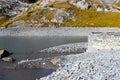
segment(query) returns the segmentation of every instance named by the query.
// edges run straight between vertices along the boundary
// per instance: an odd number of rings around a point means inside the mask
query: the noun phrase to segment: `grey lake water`
[[[39,54],[39,51],[46,48],[57,46],[64,44],[73,43],[83,42],[87,42],[87,37],[85,36],[54,36],[50,37],[52,36],[40,37],[36,36],[32,37],[14,36],[0,36],[0,49],[4,49],[12,53],[14,53],[10,56],[16,59],[16,62],[14,63],[9,63],[1,61],[0,62],[0,80],[35,80],[37,78],[43,77],[48,75],[52,73],[53,71],[54,70],[46,69],[19,69],[15,70],[11,69],[6,69],[5,67],[11,66],[15,64],[19,61],[21,60],[32,59],[48,57],[57,56],[59,55],[60,57],[60,54],[50,55],[52,54]]]

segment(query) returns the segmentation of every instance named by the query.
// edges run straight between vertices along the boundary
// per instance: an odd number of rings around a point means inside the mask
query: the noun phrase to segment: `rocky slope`
[[[1,6],[0,8],[1,14],[0,23],[2,27],[12,26],[10,27],[12,27],[20,25],[23,26],[34,26],[38,27],[45,26],[120,26],[120,24],[118,23],[120,15],[118,12],[119,12],[119,0],[116,0],[112,2],[106,2],[106,0],[68,0],[32,0],[34,1],[28,0],[14,0],[10,1],[5,0],[1,0],[0,2]],[[1,5],[4,3],[5,3],[5,5]],[[115,22],[114,20],[115,18],[116,20]],[[99,21],[102,20],[102,22]],[[111,20],[112,18],[113,20]],[[106,16],[107,15],[109,16]]]

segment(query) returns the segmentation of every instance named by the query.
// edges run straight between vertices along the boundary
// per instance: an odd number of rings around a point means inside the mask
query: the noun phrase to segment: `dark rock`
[[[0,58],[7,57],[13,53],[11,53],[7,52],[9,51],[4,50],[0,50]]]
[[[21,0],[19,1],[30,3],[34,3],[38,1],[39,0]]]

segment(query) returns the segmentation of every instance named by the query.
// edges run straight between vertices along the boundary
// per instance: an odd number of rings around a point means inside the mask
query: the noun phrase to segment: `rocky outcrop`
[[[9,17],[12,18],[10,17],[15,17],[15,16],[20,14],[21,12],[25,11],[28,6],[27,4],[23,3],[18,0],[1,0],[0,3],[0,12],[1,14],[0,15]]]
[[[91,0],[88,1],[84,0],[70,0],[70,3],[74,5],[79,8],[83,9],[84,10],[88,10],[92,5]]]

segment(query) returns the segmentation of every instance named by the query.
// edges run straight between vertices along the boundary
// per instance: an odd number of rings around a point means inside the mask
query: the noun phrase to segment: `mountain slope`
[[[1,20],[2,22],[1,26],[3,27],[12,26],[10,27],[19,26],[28,26],[39,27],[56,26],[56,27],[63,26],[80,27],[88,26],[91,27],[98,27],[96,26],[103,27],[105,26],[110,27],[119,27],[120,25],[120,18],[119,9],[120,11],[119,5],[119,1],[117,0],[113,2],[106,2],[99,0],[79,0],[81,1],[75,0],[38,0],[37,2],[29,4],[30,3],[24,3],[20,1],[19,0],[20,5],[19,6],[22,4],[25,4],[29,7],[24,6],[25,10],[24,10],[16,16],[11,18],[4,21]]]

